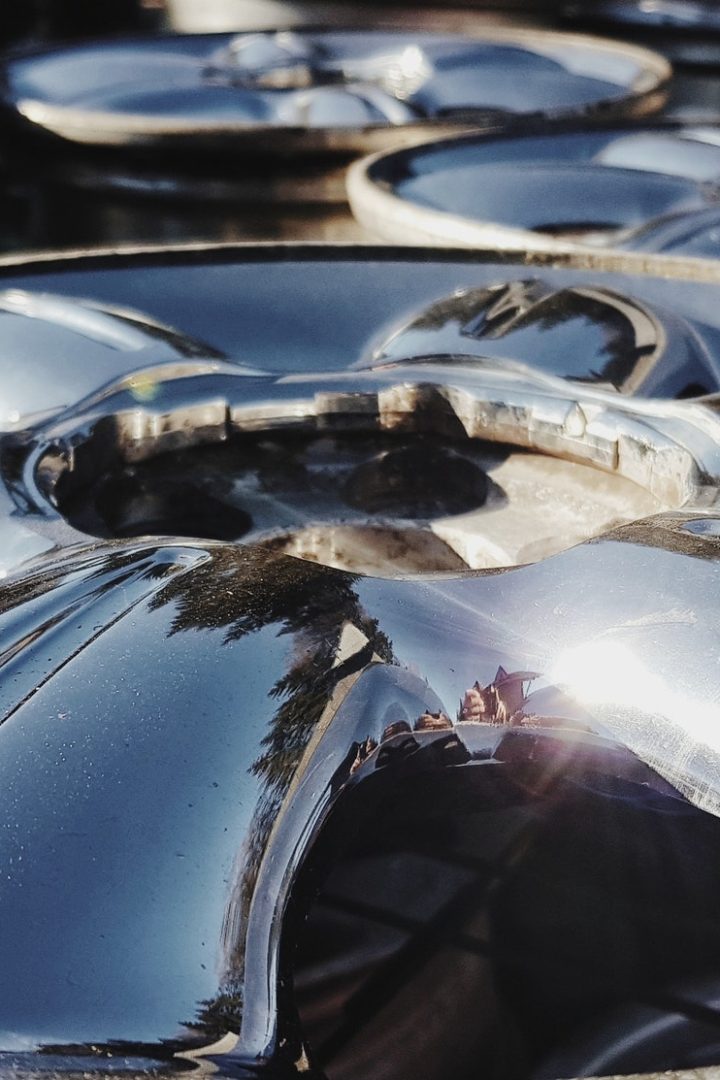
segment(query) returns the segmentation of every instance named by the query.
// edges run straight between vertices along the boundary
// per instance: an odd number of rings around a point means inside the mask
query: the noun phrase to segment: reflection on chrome
[[[433,364],[433,360],[370,370],[252,378],[229,369],[202,375],[190,370],[183,378],[159,377],[150,400],[141,402],[125,383],[36,429],[22,446],[16,493],[42,514],[56,514],[100,472],[123,470],[117,479],[135,500],[127,532],[184,532],[161,526],[165,511],[146,505],[141,477],[146,463],[164,454],[221,446],[247,448],[252,440],[278,440],[286,457],[290,447],[309,474],[305,484],[312,490],[313,460],[327,453],[345,484],[331,496],[366,514],[393,510],[399,520],[422,518],[462,556],[462,531],[456,540],[443,515],[457,515],[484,505],[489,485],[469,440],[481,439],[502,449],[515,448],[581,463],[638,486],[642,509],[630,498],[626,510],[620,510],[624,494],[616,502],[615,519],[627,520],[658,509],[711,502],[720,481],[718,418],[709,408],[681,403],[634,400],[498,361],[483,365]],[[452,467],[453,483],[425,494],[413,480],[413,469],[421,459],[431,476],[441,477],[446,463]],[[231,511],[238,524],[214,535],[224,539],[248,533],[249,518],[242,504]],[[469,565],[498,565],[519,559],[505,556],[489,562],[468,558]],[[348,469],[348,455],[357,455],[357,446],[366,447],[362,456]],[[154,522],[152,529],[133,527],[133,520]],[[197,497],[209,507],[207,483]],[[100,535],[117,535],[109,520]],[[270,490],[279,485],[269,476]]]
[[[691,383],[701,382],[709,363],[709,350],[699,331],[667,311],[654,308],[604,287],[577,287],[558,290],[535,278],[499,284],[485,289],[463,289],[432,304],[383,338],[358,365],[362,369],[432,360],[456,363],[474,358],[487,364],[502,360],[530,366],[535,374],[543,372],[650,396],[670,396]]]
[[[0,291],[0,381],[2,385],[0,404],[0,432],[23,427],[78,401],[91,391],[108,384],[117,389],[117,381],[129,376],[140,400],[148,395],[153,378],[161,370],[162,377],[221,370],[223,354],[211,346],[193,339],[137,311],[64,296],[15,288]],[[72,378],[68,377],[68,365],[72,366]]]
[[[597,110],[618,114],[651,111],[662,103],[671,69],[660,57],[646,50],[592,39],[568,41],[552,33],[486,29],[481,39],[430,32],[405,33],[391,30],[307,30],[210,35],[167,35],[75,45],[16,56],[5,63],[5,100],[26,122],[81,143],[124,143],[206,136],[215,141],[232,132],[236,137],[271,130],[301,128],[369,136],[363,129],[445,122],[457,129],[469,122],[486,127],[522,114],[578,115]],[[334,140],[324,146],[330,152],[349,147]]]
[[[429,1077],[441,1077],[456,1049],[499,1077],[530,1075],[582,1039],[585,1026],[618,1009],[678,1000],[687,979],[717,970],[707,936],[717,935],[713,888],[720,828],[720,762],[714,669],[706,664],[718,634],[717,537],[694,513],[632,525],[539,564],[500,572],[386,580],[338,571],[252,545],[172,540],[123,541],[47,558],[0,588],[0,775],[3,955],[0,1052],[33,1051],[60,1061],[88,1053],[121,1054],[130,1062],[204,1051],[228,1075],[235,1067],[357,1077],[381,1051],[378,1018],[404,986],[417,1003],[414,1024],[424,1029],[421,971],[439,934],[434,979],[451,1001],[457,985],[465,988],[457,1023],[477,1022],[478,1042],[449,1026],[423,1049]],[[711,1044],[694,1034],[691,1052],[666,1049],[660,1065],[712,1060]],[[332,971],[310,941],[342,925],[351,936],[338,944]],[[399,883],[420,859],[430,894],[404,898]],[[389,1076],[407,1075],[416,1051],[402,1040],[388,1060]],[[511,1037],[525,1059],[521,1069],[504,1058]],[[440,961],[457,943],[474,961]],[[640,1067],[659,1068],[651,1045],[640,1056]],[[623,947],[623,918],[631,921],[634,950]],[[349,944],[365,934],[364,968]],[[425,943],[410,963],[414,933]],[[674,853],[658,862],[663,843]]]
[[[587,642],[571,648],[558,657],[552,673],[553,680],[572,688],[574,693],[587,705],[624,705],[636,708],[642,708],[663,718],[677,720],[677,714],[674,709],[673,690],[660,676],[645,669],[640,658],[627,645],[607,640]],[[686,704],[682,705],[682,714],[687,713]],[[718,747],[720,747],[720,732],[718,732]]]
[[[499,246],[508,251],[551,249],[561,254],[607,248],[714,257],[717,252],[717,213],[720,147],[712,126],[678,124],[661,127],[619,127],[552,131],[547,128],[509,135],[465,134],[409,148],[395,148],[353,164],[348,177],[348,192],[354,215],[368,231],[390,241],[483,248]],[[538,187],[551,194],[538,201]]]
[[[696,690],[690,707],[686,681],[681,673],[648,669],[639,648],[622,642],[600,639],[572,647],[557,657],[551,677],[586,707],[591,708],[614,738],[621,731],[628,746],[651,763],[684,793],[714,814],[720,814],[720,803],[716,789],[704,796],[684,775],[684,767],[689,751],[703,758],[708,771],[712,772],[720,766],[720,690],[708,674]],[[687,628],[693,625],[694,612],[690,610],[669,615]]]
[[[458,719],[464,722],[471,721],[519,726],[528,719],[527,712],[528,695],[524,685],[540,678],[540,673],[524,672],[507,672],[500,666],[492,682],[483,687],[477,680],[470,689],[466,691],[461,701]]]
[[[82,382],[74,403],[3,437],[0,521],[12,537],[0,557],[0,1075],[172,1072],[190,1067],[228,1077],[409,1080],[548,1080],[716,1065],[720,966],[720,718],[716,655],[720,629],[720,432],[715,400],[643,399],[504,356],[457,356],[456,343],[504,342],[523,329],[596,331],[594,362],[621,345],[673,374],[661,338],[694,344],[683,356],[702,372],[704,341],[696,326],[654,304],[592,285],[550,288],[496,266],[483,289],[433,285],[436,304],[417,294],[399,331],[387,330],[382,363],[243,368],[198,356],[136,369],[131,350],[116,349],[116,379]],[[574,483],[597,499],[596,539],[563,530]],[[71,310],[38,304],[59,322],[77,332]]]
[[[66,296],[14,288],[0,296],[8,348],[4,377],[8,452],[3,462],[1,572],[6,573],[55,543],[149,534],[266,542],[280,550],[348,570],[379,574],[507,566],[541,559],[612,526],[674,507],[712,502],[719,472],[715,413],[707,406],[630,400],[629,394],[678,398],[706,396],[719,384],[713,358],[717,347],[712,288],[705,285],[701,312],[692,286],[677,284],[678,305],[640,279],[610,287],[594,274],[561,289],[556,271],[482,266],[485,287],[438,285],[423,304],[424,287],[403,318],[374,339],[368,330],[339,352],[313,340],[296,359],[285,345],[266,350],[245,319],[225,358],[219,351],[129,308]],[[440,281],[468,280],[451,269]],[[584,357],[581,365],[560,362],[562,356]],[[201,337],[214,332],[200,320]],[[181,304],[172,315],[182,323]]]

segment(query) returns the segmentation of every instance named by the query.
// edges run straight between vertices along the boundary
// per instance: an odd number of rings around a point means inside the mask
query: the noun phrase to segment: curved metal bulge
[[[630,245],[633,250],[658,253],[665,252],[682,251],[686,256],[716,259],[720,250],[720,212],[716,209],[708,209],[697,212],[679,215],[651,225],[637,232]]]
[[[37,293],[19,289],[0,290],[0,326],[2,330],[2,345],[0,349],[0,380],[3,389],[0,404],[0,433],[37,421],[45,415],[52,414],[105,384],[113,384],[142,370],[146,380],[152,372],[162,370],[165,376],[226,370],[243,371],[242,367],[223,363],[224,355],[216,349],[176,331],[137,311],[67,298],[49,293]],[[72,379],[68,379],[68,365],[72,367]]]
[[[694,328],[668,311],[660,310],[602,286],[555,289],[545,281],[530,278],[481,289],[463,289],[439,300],[393,330],[357,365],[362,368],[383,367],[445,357],[448,363],[473,356],[488,363],[488,354],[500,362],[524,362],[536,370],[649,396],[666,397],[682,394],[684,386],[700,383],[709,360],[708,345]]]
[[[3,442],[1,574],[43,551],[94,536],[161,534],[259,540],[275,529],[305,530],[315,548],[314,523],[332,525],[343,544],[369,541],[387,524],[415,542],[434,545],[434,569],[503,565],[535,559],[608,528],[608,524],[711,498],[717,476],[716,417],[706,406],[639,400],[635,395],[698,397],[718,387],[712,286],[678,285],[673,294],[654,291],[641,278],[606,278],[588,271],[566,281],[557,271],[497,266],[441,271],[436,282],[389,303],[382,285],[395,271],[374,269],[361,332],[342,322],[320,339],[306,313],[337,275],[329,272],[319,294],[309,273],[296,278],[309,284],[296,310],[279,321],[257,320],[280,335],[257,337],[254,321],[269,295],[250,280],[229,290],[226,269],[209,274],[205,306],[217,314],[195,324],[194,334],[212,339],[216,328],[225,352],[247,362],[240,364],[157,321],[184,323],[187,290],[206,289],[200,279],[176,289],[194,270],[184,266],[165,305],[157,305],[172,283],[159,268],[121,297],[122,308],[107,304],[117,285],[88,302],[59,294],[68,277],[51,278],[53,292],[14,288],[3,293],[13,348],[4,377],[6,410],[14,413]],[[256,298],[227,321],[222,314],[238,291]],[[314,328],[305,346],[290,350],[286,331]],[[551,490],[569,510],[561,521],[545,512]],[[102,275],[81,274],[75,285],[81,297],[90,294]],[[216,455],[215,478],[198,474],[205,447]],[[155,306],[151,317],[130,309],[140,294]],[[515,453],[505,470],[508,446],[531,451],[522,459]],[[246,479],[240,478],[241,446],[248,448]],[[45,346],[48,332],[57,345],[49,363]],[[521,491],[522,511],[503,495]],[[339,262],[337,272],[356,272],[355,264]],[[412,480],[422,469],[426,488]],[[467,513],[488,510],[482,522]],[[454,483],[439,481],[448,468]],[[504,524],[512,516],[512,538]]]
[[[717,414],[705,405],[624,397],[613,390],[579,384],[534,370],[520,362],[508,363],[490,358],[479,366],[473,357],[442,356],[361,370],[298,375],[245,375],[219,373],[163,379],[162,370],[139,389],[133,382],[110,388],[8,444],[8,459],[15,463],[6,475],[18,504],[33,515],[54,517],[61,482],[67,491],[82,485],[103,469],[142,463],[166,451],[223,443],[234,436],[274,432],[282,437],[355,432],[433,434],[512,445],[583,463],[634,482],[668,506],[701,505],[714,497],[720,472]]]
[[[215,1042],[220,1030],[237,1036],[213,1052],[220,1065],[306,1072],[311,1059],[295,1014],[284,928],[310,901],[296,882],[324,827],[362,785],[392,784],[417,768],[431,786],[437,771],[477,769],[481,803],[485,784],[512,773],[508,798],[522,801],[549,792],[560,776],[644,805],[650,813],[680,813],[690,803],[716,816],[720,810],[720,753],[717,690],[705,659],[718,635],[719,518],[670,516],[628,528],[541,564],[487,576],[472,574],[398,580],[367,579],[254,548],[197,542],[110,544],[37,563],[32,572],[6,582],[0,594],[0,748],[2,981],[0,985],[0,1051],[63,1055],[103,1046],[120,1055],[161,1057]]]
[[[2,551],[0,605],[0,1072],[183,1067],[199,1060],[226,1075],[322,1075],[328,1061],[299,1002],[296,951],[304,919],[328,876],[356,842],[383,850],[409,791],[407,816],[443,800],[485,878],[469,881],[474,903],[481,884],[488,937],[477,943],[509,1012],[528,1016],[533,1053],[523,1075],[550,1075],[555,1061],[576,1061],[574,1036],[618,1003],[657,1004],[656,987],[716,977],[720,732],[715,654],[720,620],[720,518],[714,510],[720,481],[720,432],[715,400],[647,400],[631,393],[652,384],[672,394],[695,368],[716,386],[710,325],[657,304],[586,282],[554,290],[498,267],[485,289],[432,286],[435,303],[416,298],[406,318],[387,324],[353,370],[346,348],[338,370],[242,370],[220,362],[119,369],[116,381],[72,382],[74,401],[40,422],[34,405],[0,444]],[[154,524],[141,539],[92,543],[63,517],[67,492],[88,490],[99,473],[138,470],[168,452],[256,443],[272,459],[271,441],[325,443],[334,488],[340,488],[349,448],[378,435],[398,441],[369,470],[362,461],[349,494],[366,509],[398,479],[414,496],[438,478],[426,469],[413,487],[414,445],[435,436],[447,513],[453,480],[465,473],[452,439],[523,448],[638,486],[646,518],[531,565],[394,577],[373,577],[291,557],[232,522],[234,542],[218,542]],[[576,886],[594,908],[621,911],[604,932],[577,919]],[[540,327],[561,342],[557,354],[583,353],[587,371],[554,358]],[[489,478],[471,468],[471,505],[485,499]],[[520,864],[541,884],[528,895]],[[189,484],[170,489],[187,501]]]

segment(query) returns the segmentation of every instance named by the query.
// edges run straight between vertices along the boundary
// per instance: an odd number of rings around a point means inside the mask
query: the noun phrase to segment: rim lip
[[[590,386],[585,394],[562,376],[548,376],[535,384],[519,388],[521,408],[528,407],[530,416],[500,428],[500,435],[466,430],[467,440],[472,444],[477,437],[520,451],[564,461],[631,483],[656,500],[655,513],[702,511],[716,505],[719,471],[712,459],[718,447],[716,416],[700,416],[693,403],[683,403],[681,411],[672,399],[641,399]],[[70,520],[58,499],[57,483],[60,476],[74,470],[68,459],[94,442],[98,417],[83,408],[83,401],[49,418],[38,429],[28,429],[21,435],[27,451],[22,465],[20,487],[31,515],[70,528],[74,542],[103,540]],[[199,426],[201,437],[187,442],[186,449],[219,444],[241,431],[261,437],[270,432],[276,436],[293,429],[298,412],[284,410],[281,402],[276,412],[256,426],[250,405],[250,426],[243,425],[244,406],[235,409],[231,399],[212,395],[196,403],[204,414]],[[589,425],[599,417],[613,428],[616,438],[609,440],[619,453],[613,460],[605,459],[591,437],[578,445],[571,437],[564,443],[567,417],[577,411]],[[120,468],[153,460],[169,449],[162,432],[149,449],[140,445],[140,453],[126,452],[118,445]],[[653,467],[638,474],[632,453],[625,461],[619,448],[626,444],[658,451],[659,472]],[[136,419],[169,418],[168,412],[148,413],[144,408],[112,410],[104,418],[128,419],[134,431]],[[464,395],[471,399],[470,414],[496,402],[497,385]],[[535,434],[532,421],[535,408],[553,413],[552,432]],[[43,465],[53,458],[64,461],[67,466],[42,475]],[[670,473],[662,467],[662,456],[671,446],[675,462]],[[323,432],[342,439],[345,429],[342,423],[337,427],[323,426]],[[360,429],[371,435],[383,430],[374,418]],[[504,385],[501,371],[499,383],[509,391],[512,410],[516,403],[512,381]],[[304,397],[308,419],[313,416],[312,397]],[[436,384],[439,391],[452,390],[452,379]],[[188,422],[187,409],[181,405],[174,414]],[[371,388],[368,395],[379,402],[380,392]],[[406,379],[388,385],[387,390],[407,384]],[[216,428],[219,438],[206,430],[207,423]],[[282,529],[282,535],[297,534],[298,529]],[[208,406],[216,415],[214,420],[204,413]],[[421,391],[425,383],[419,379],[414,388]],[[327,521],[325,527],[341,524],[337,521]],[[219,413],[233,420],[219,420]],[[145,427],[139,443],[147,436]],[[673,430],[679,421],[680,432]]]
[[[548,233],[471,217],[423,205],[402,197],[376,172],[390,172],[405,158],[476,143],[488,144],[495,140],[509,141],[542,136],[549,137],[587,133],[587,128],[572,123],[559,125],[550,131],[536,124],[526,124],[507,131],[494,133],[466,132],[417,147],[397,147],[392,151],[377,152],[351,164],[348,169],[346,183],[348,199],[353,214],[362,227],[386,243],[401,243],[414,246],[452,247],[513,252],[519,256],[529,253],[591,257],[607,252],[622,258],[637,259],[640,253],[615,248],[611,245],[602,247],[556,238]],[[671,134],[695,127],[710,126],[707,121],[660,119],[642,126],[631,123],[596,128],[599,133],[616,129],[621,132],[642,134],[650,129]],[[708,258],[663,254],[648,257],[668,264],[670,274],[677,263],[713,262]]]
[[[0,101],[24,123],[67,141],[90,145],[169,145],[201,139],[211,142],[229,141],[241,148],[249,144],[256,150],[285,155],[292,153],[363,153],[421,142],[469,130],[503,130],[524,119],[541,117],[546,121],[593,116],[643,117],[663,107],[673,72],[668,60],[645,47],[582,33],[488,26],[466,35],[470,40],[524,47],[533,52],[545,48],[579,48],[636,62],[638,71],[630,84],[620,88],[620,96],[600,99],[587,105],[522,113],[499,122],[496,117],[483,123],[482,113],[493,111],[478,105],[478,122],[467,121],[467,113],[461,121],[424,120],[402,125],[374,124],[359,128],[286,126],[262,124],[252,121],[204,121],[128,113],[114,113],[55,104],[33,98],[17,100],[8,77],[13,62],[64,51],[65,46],[48,49],[17,50],[7,56],[1,75]],[[337,27],[336,32],[368,31],[368,26]],[[316,27],[299,25],[293,32],[310,34]],[[130,45],[142,39],[130,36],[113,40]],[[193,36],[167,34],[158,36],[159,41]],[[196,36],[226,38],[227,33]]]
[[[63,252],[46,252],[23,257],[13,256],[0,260],[0,282],[21,272],[38,275],[40,284],[45,273],[66,270],[90,274],[101,268],[129,271],[141,267],[197,266],[210,264],[249,265],[265,262],[295,264],[312,261],[330,266],[338,262],[362,264],[396,262],[412,265],[454,263],[470,267],[478,264],[546,267],[550,269],[634,274],[644,277],[720,285],[720,261],[635,255],[628,258],[622,253],[559,256],[554,252],[519,252],[504,250],[484,252],[445,248],[332,244],[280,243],[252,244],[201,244],[170,246],[153,245],[141,248],[109,249],[97,251],[72,250]],[[41,436],[26,463],[24,479],[34,478],[37,464],[47,451],[51,441]],[[613,406],[645,412],[642,400],[613,397]],[[44,508],[43,516],[58,517],[58,513],[43,493],[37,503]],[[26,485],[29,491],[41,491],[34,481]],[[51,428],[59,416],[47,417]]]
[[[126,269],[190,265],[320,262],[397,263],[417,264],[428,263],[492,264],[635,275],[642,277],[720,285],[720,261],[680,255],[660,255],[606,249],[570,249],[558,252],[557,247],[541,241],[534,248],[440,243],[436,238],[416,243],[369,243],[287,241],[243,242],[196,242],[172,244],[127,244],[103,247],[51,249],[0,256],[0,281],[20,275],[37,276],[65,271],[93,272],[99,269]]]
[[[377,265],[381,273],[384,262],[408,267],[427,265],[454,265],[460,275],[474,266],[533,268],[584,273],[605,273],[635,275],[639,280],[672,281],[720,286],[720,261],[636,255],[627,256],[621,252],[559,255],[555,252],[473,251],[463,248],[412,247],[384,245],[292,242],[242,243],[200,243],[173,245],[150,245],[93,250],[73,249],[7,256],[0,259],[0,284],[42,289],[45,275],[69,272],[78,284],[78,273],[91,279],[94,272],[110,270],[128,272],[143,268],[157,271],[175,267],[177,271],[207,266],[221,267],[285,265],[287,270],[300,269],[303,263],[313,263],[330,271],[335,264]],[[41,494],[34,511],[15,520],[20,527],[42,541],[41,549],[11,568],[12,577],[52,550],[68,549],[90,541],[87,535],[72,528],[46,496]],[[39,441],[25,464],[22,483],[30,493],[35,490],[35,460],[47,450],[46,440]],[[705,496],[699,488],[691,500],[693,513],[700,517],[707,509]],[[1,513],[15,503],[4,478],[0,475],[0,503],[5,500]],[[693,455],[693,470],[700,462],[699,481],[715,472]],[[634,408],[643,401],[627,399],[612,404]],[[60,414],[46,417],[51,426]],[[683,498],[682,509],[689,511],[690,503]]]

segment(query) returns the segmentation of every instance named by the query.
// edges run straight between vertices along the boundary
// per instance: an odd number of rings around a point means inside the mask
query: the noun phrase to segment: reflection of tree
[[[586,379],[579,375],[573,377],[586,381],[604,381],[619,389],[632,371],[638,356],[638,348],[632,323],[610,302],[577,293],[572,289],[566,289],[549,296],[517,325],[521,326],[537,323],[542,330],[548,331],[575,320],[585,320],[603,331],[604,346],[594,359],[605,362],[596,370],[590,370]]]
[[[242,1011],[242,991],[240,987],[229,984],[214,998],[200,1002],[196,1019],[185,1022],[184,1026],[201,1035],[205,1044],[217,1041],[229,1032],[238,1033]]]
[[[358,577],[256,547],[218,547],[206,563],[168,583],[152,602],[154,609],[171,602],[177,606],[170,634],[208,628],[225,630],[225,644],[273,626],[278,636],[292,637],[291,662],[269,691],[278,704],[250,771],[261,782],[261,792],[243,850],[238,876],[225,919],[225,980],[216,998],[202,1002],[196,1019],[186,1025],[212,1041],[229,1030],[237,1032],[241,1017],[244,940],[250,903],[272,827],[316,725],[340,680],[366,665],[374,654],[391,663],[392,644],[362,609],[354,586]],[[344,662],[337,663],[337,651],[343,627],[350,622],[367,640],[367,645]]]
[[[82,599],[84,603],[94,597],[98,598],[133,580],[160,580],[173,574],[177,568],[170,562],[158,560],[155,550],[140,552],[119,552],[108,555],[107,551],[96,557],[81,556],[73,559],[54,558],[45,569],[37,569],[3,585],[0,606],[0,616],[5,615],[15,608],[52,593],[54,607],[60,610],[61,606],[56,599],[66,582],[72,590],[75,601],[79,599],[78,576],[83,579]]]
[[[446,297],[432,304],[394,337],[390,346],[390,355],[398,339],[410,331],[441,331],[449,326],[462,337],[491,342],[534,327],[538,332],[538,347],[542,332],[550,332],[574,321],[581,321],[591,325],[602,333],[604,343],[600,349],[594,340],[586,361],[599,360],[598,370],[590,370],[584,378],[590,381],[605,381],[619,388],[631,372],[638,357],[638,347],[632,321],[614,304],[612,294],[600,289],[578,291],[570,288],[555,291],[545,282],[534,280],[523,280],[489,288],[469,290]],[[526,343],[515,358],[532,366],[543,358],[528,354],[528,347]],[[492,355],[492,347],[488,344],[487,355]],[[575,379],[583,380],[583,375],[573,375]]]
[[[471,321],[476,321],[497,295],[498,289],[487,288],[463,291],[441,299],[433,303],[409,323],[400,333],[410,330],[417,331],[440,330],[453,323],[461,328]]]
[[[497,290],[493,305],[488,304],[482,323],[474,332],[492,338],[507,336],[514,331],[536,326],[540,332],[550,332],[574,321],[585,321],[603,332],[603,350],[598,350],[595,358],[604,362],[598,370],[590,370],[586,378],[590,381],[605,381],[619,388],[631,372],[638,357],[638,350],[633,324],[613,302],[612,294],[600,289],[578,291],[573,288],[552,291],[538,282],[527,281],[513,283],[502,290]],[[534,359],[531,355],[521,358],[532,365]],[[582,380],[581,374],[572,377]],[[592,358],[589,351],[588,363]]]
[[[690,557],[712,562],[718,562],[718,537],[711,534],[694,533],[686,530],[686,518],[671,518],[663,516],[659,518],[647,518],[621,526],[605,534],[595,543],[618,542]],[[658,569],[657,574],[661,574],[662,570]]]

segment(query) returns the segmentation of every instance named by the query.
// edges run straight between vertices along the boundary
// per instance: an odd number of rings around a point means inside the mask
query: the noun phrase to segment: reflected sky
[[[224,351],[234,361],[272,371],[322,371],[343,369],[359,359],[383,334],[396,329],[400,319],[416,317],[418,311],[458,289],[486,287],[529,278],[527,266],[477,262],[476,257],[448,260],[434,252],[431,260],[417,256],[385,260],[369,255],[335,258],[256,255],[240,262],[237,253],[196,261],[191,257],[152,260],[131,258],[121,267],[98,259],[85,268],[66,266],[39,275],[13,271],[3,273],[6,284],[136,308]],[[669,309],[701,324],[717,324],[717,286],[700,282],[685,282],[603,272],[601,285]],[[542,280],[558,290],[569,285],[598,287],[597,272],[542,268]]]
[[[501,40],[479,41],[459,36],[417,32],[412,35],[389,31],[305,31],[273,34],[161,36],[67,47],[13,59],[6,65],[11,98],[20,113],[54,130],[60,116],[45,113],[44,106],[74,110],[76,116],[91,116],[97,131],[122,131],[123,116],[131,132],[138,119],[169,127],[174,122],[209,126],[230,122],[256,127],[281,126],[352,128],[373,124],[403,124],[475,109],[501,113],[572,112],[632,95],[641,78],[650,79],[647,62],[620,49],[597,49],[572,43],[560,48],[553,39],[519,43]]]
[[[0,782],[4,812],[1,900],[7,938],[3,954],[3,1041],[8,1050],[31,1040],[69,1042],[99,1036],[154,1040],[160,1030],[171,1036],[184,1019],[194,1019],[198,999],[215,995],[219,976],[218,931],[226,905],[238,837],[247,831],[262,784],[247,771],[247,747],[260,744],[267,723],[267,687],[273,682],[279,653],[292,650],[291,640],[278,641],[275,628],[268,627],[248,640],[248,665],[240,679],[227,683],[222,629],[174,638],[171,668],[166,637],[169,610],[151,611],[143,601],[93,641],[91,687],[84,664],[61,664],[51,680],[1,730]],[[45,638],[37,663],[51,659],[56,647]],[[221,717],[232,718],[232,737]],[[103,620],[95,606],[88,618]],[[246,754],[232,750],[238,738]]]
[[[117,549],[17,581],[3,595],[5,611],[0,617],[2,689],[0,788],[5,826],[0,833],[4,981],[1,986],[4,1048],[16,1051],[38,1043],[173,1039],[189,1024],[197,1039],[208,1042],[203,1023],[214,1024],[221,1001],[235,998],[234,1026],[239,1023],[234,979],[243,980],[243,939],[225,939],[229,905],[248,901],[272,823],[321,712],[354,655],[332,662],[347,618],[357,625],[362,648],[388,657],[388,643],[357,607],[352,576],[328,572],[304,562],[229,548],[201,552],[190,545],[151,551]],[[28,969],[41,973],[40,985],[25,976]]]
[[[375,346],[371,354],[358,365],[361,369],[437,357],[501,357],[526,363],[530,368],[572,378],[607,382],[618,388],[630,381],[641,358],[657,360],[672,337],[673,363],[679,368],[700,358],[691,332],[679,323],[679,336],[667,319],[626,296],[622,297],[602,287],[553,291],[544,281],[523,280],[485,290],[461,290],[423,310]]]
[[[84,560],[55,564],[6,586],[2,593],[0,672],[4,722],[0,726],[0,843],[3,982],[0,988],[5,1049],[27,1049],[29,1042],[173,1039],[200,1016],[214,1022],[242,986],[245,958],[252,955],[253,1005],[272,1027],[277,937],[285,892],[326,799],[380,767],[397,768],[425,739],[434,768],[486,759],[499,738],[515,726],[531,741],[507,743],[508,760],[523,761],[523,746],[533,745],[554,776],[553,729],[608,732],[701,806],[720,813],[716,669],[719,576],[717,540],[711,531],[690,533],[678,514],[654,526],[629,526],[613,538],[581,546],[540,564],[495,574],[442,575],[389,581],[365,579],[256,549],[226,545],[106,546]],[[453,723],[467,688],[503,679],[499,669],[532,685],[525,713],[500,724]],[[552,687],[560,681],[585,709],[575,715]],[[405,734],[382,734],[397,717],[397,704],[404,708]],[[388,753],[394,738],[409,739],[401,755]],[[258,986],[271,993],[266,1012]],[[242,935],[254,926],[249,953]],[[329,706],[337,690],[344,707]]]
[[[673,216],[706,211],[717,203],[716,187],[720,178],[720,146],[711,128],[654,129],[650,127],[637,130],[582,131],[498,138],[465,136],[434,146],[395,152],[374,163],[367,174],[372,182],[391,189],[398,197],[425,208],[455,214],[472,220],[554,234],[582,232],[591,243],[593,231],[636,229]],[[685,251],[679,235],[671,250]],[[620,238],[621,242],[632,248],[631,238]]]

